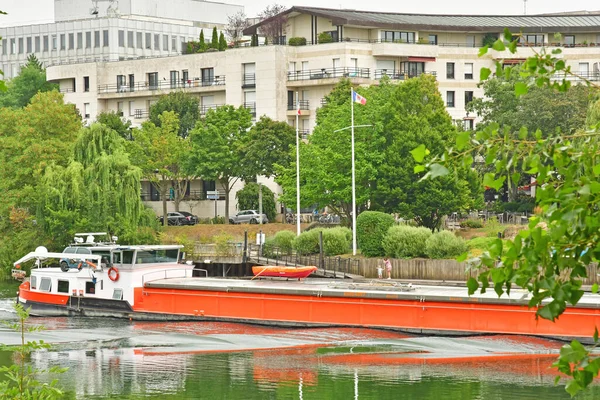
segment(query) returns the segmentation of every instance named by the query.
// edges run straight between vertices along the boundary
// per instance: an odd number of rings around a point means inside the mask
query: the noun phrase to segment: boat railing
[[[182,278],[193,277],[194,271],[200,271],[205,273],[206,277],[208,277],[208,271],[204,269],[180,268],[182,269],[166,269],[157,271],[153,271],[142,275],[142,286],[149,282],[163,279],[167,279]]]

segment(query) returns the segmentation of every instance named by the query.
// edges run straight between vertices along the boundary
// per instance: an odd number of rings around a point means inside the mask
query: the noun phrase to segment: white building
[[[256,116],[264,115],[294,124],[296,112],[295,95],[299,94],[301,114],[299,128],[303,134],[309,134],[315,125],[316,111],[322,104],[324,98],[341,78],[348,78],[356,85],[376,84],[384,75],[397,82],[424,73],[436,75],[441,94],[453,119],[472,127],[475,119],[467,114],[465,106],[473,97],[482,96],[482,89],[477,87],[481,67],[494,67],[496,60],[506,64],[519,63],[543,46],[562,48],[561,56],[573,71],[588,79],[600,80],[600,14],[519,16],[415,15],[301,7],[293,7],[276,18],[286,17],[285,36],[277,40],[286,44],[292,36],[306,38],[307,45],[299,46],[281,45],[229,49],[224,52],[183,55],[173,57],[109,62],[75,62],[69,65],[52,66],[47,71],[48,79],[59,83],[67,101],[74,103],[88,120],[94,120],[97,113],[106,110],[118,110],[137,124],[147,118],[149,107],[158,96],[173,90],[183,90],[200,97],[201,112],[221,104],[246,105]],[[478,57],[479,48],[486,37],[496,40],[505,28],[520,34],[523,45],[516,55],[492,51],[483,57]],[[200,200],[205,198],[205,184],[199,181],[190,188]],[[328,32],[334,42],[318,44],[318,34]],[[244,33],[252,34],[268,21],[249,27]],[[231,213],[235,212],[235,201],[231,201]]]
[[[150,57],[163,57],[181,54],[186,43],[192,40],[198,40],[200,30],[204,29],[206,38],[210,39],[212,29],[216,26],[219,31],[226,25],[228,16],[244,9],[240,6],[216,2],[193,0],[175,0],[171,1],[151,0],[54,0],[55,22],[51,23],[0,28],[1,45],[0,52],[0,69],[4,70],[6,80],[17,75],[31,53],[46,66],[68,63],[99,61],[114,61]]]

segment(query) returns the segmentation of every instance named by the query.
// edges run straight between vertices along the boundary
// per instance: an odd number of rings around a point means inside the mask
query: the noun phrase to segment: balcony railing
[[[320,104],[322,106],[324,106],[328,104],[327,100],[324,96],[322,99],[321,97]]]
[[[243,104],[244,108],[248,109],[253,117],[256,117],[256,103],[254,102],[246,102]]]
[[[134,112],[134,117],[135,119],[148,118],[149,116],[149,110],[137,109],[135,109]]]
[[[217,109],[215,108],[225,105],[223,104],[212,104],[208,105],[202,105],[199,107],[200,115],[206,115],[208,111],[208,110],[213,109]]]
[[[348,78],[370,78],[370,72],[369,68],[355,68],[342,67],[338,68],[327,68],[299,71],[292,71],[288,72],[288,81],[315,80],[322,79],[347,77]]]
[[[299,131],[298,129],[298,134],[302,139],[307,140],[309,135],[310,135],[310,130],[306,129],[300,129]]]
[[[288,103],[287,108],[287,110],[291,111],[299,109],[302,110],[309,110],[309,100],[299,100],[298,103],[294,102],[292,103]]]
[[[256,79],[255,74],[244,74],[242,78],[242,88],[251,88],[256,86]]]
[[[191,190],[185,194],[181,200],[188,201],[207,200],[207,192],[200,190]],[[150,193],[146,192],[141,192],[141,201],[163,201],[159,193],[155,192]],[[225,200],[225,191],[219,191],[219,200]],[[166,199],[168,200],[172,200],[171,195],[167,192]]]
[[[154,82],[137,82],[131,86],[130,84],[122,85],[117,84],[111,85],[98,85],[98,93],[127,93],[151,90],[159,90],[188,89],[196,87],[204,87],[225,85],[225,76],[216,76],[212,79],[201,80],[200,78],[190,79],[186,81],[171,81],[165,80]]]
[[[576,82],[591,81],[600,81],[600,71],[596,72],[580,72],[572,71],[572,75],[556,74],[551,77],[552,80],[560,81],[564,79],[568,81]]]
[[[426,71],[418,72],[414,71],[412,72],[402,71],[398,71],[383,69],[378,69],[374,71],[374,79],[380,79],[387,75],[390,79],[397,80],[402,80],[420,76],[420,75],[425,74],[429,75],[436,76],[436,71]]]

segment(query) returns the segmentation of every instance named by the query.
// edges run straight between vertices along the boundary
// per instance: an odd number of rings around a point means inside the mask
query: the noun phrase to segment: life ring
[[[119,272],[117,268],[115,267],[111,267],[108,271],[108,276],[111,281],[116,282],[119,278]]]

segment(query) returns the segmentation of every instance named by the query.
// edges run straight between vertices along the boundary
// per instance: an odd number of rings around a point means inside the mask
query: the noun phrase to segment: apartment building
[[[285,19],[284,36],[275,39],[280,45],[234,48],[223,52],[183,55],[166,58],[78,63],[50,67],[47,72],[49,80],[59,83],[67,101],[74,103],[88,121],[93,121],[98,113],[105,110],[119,110],[136,125],[147,119],[149,107],[160,95],[173,90],[183,90],[199,97],[201,112],[223,104],[244,105],[256,116],[264,115],[295,125],[296,110],[300,107],[299,129],[303,135],[309,135],[315,125],[316,111],[324,102],[325,97],[340,79],[348,78],[356,85],[377,84],[384,75],[400,84],[403,80],[426,73],[436,76],[440,92],[453,119],[471,129],[477,121],[466,110],[467,102],[484,94],[477,86],[480,68],[494,66],[497,60],[507,64],[519,63],[543,47],[560,47],[566,64],[581,76],[594,80],[600,79],[600,14],[572,15],[507,16],[427,15],[385,13],[303,7],[293,7],[274,18]],[[505,27],[520,36],[521,47],[516,55],[493,51],[482,57],[477,57],[484,40],[494,40],[501,36]],[[248,27],[246,34],[260,33],[261,27],[273,19]],[[305,38],[307,44],[300,46],[288,45],[292,37]],[[204,183],[199,182],[191,188],[203,198]],[[331,43],[319,43],[319,33],[328,32]],[[230,213],[235,211],[236,202],[232,201]],[[270,182],[270,186],[277,191],[277,186]]]
[[[114,61],[139,58],[171,56],[181,54],[187,42],[198,39],[201,28],[209,38],[214,25],[220,30],[226,25],[228,16],[244,9],[240,6],[208,1],[188,0],[163,1],[157,0],[54,0],[55,22],[51,23],[0,28],[0,67],[5,73],[4,79],[15,77],[26,62],[28,55],[34,54],[46,67],[66,63],[101,61]]]

